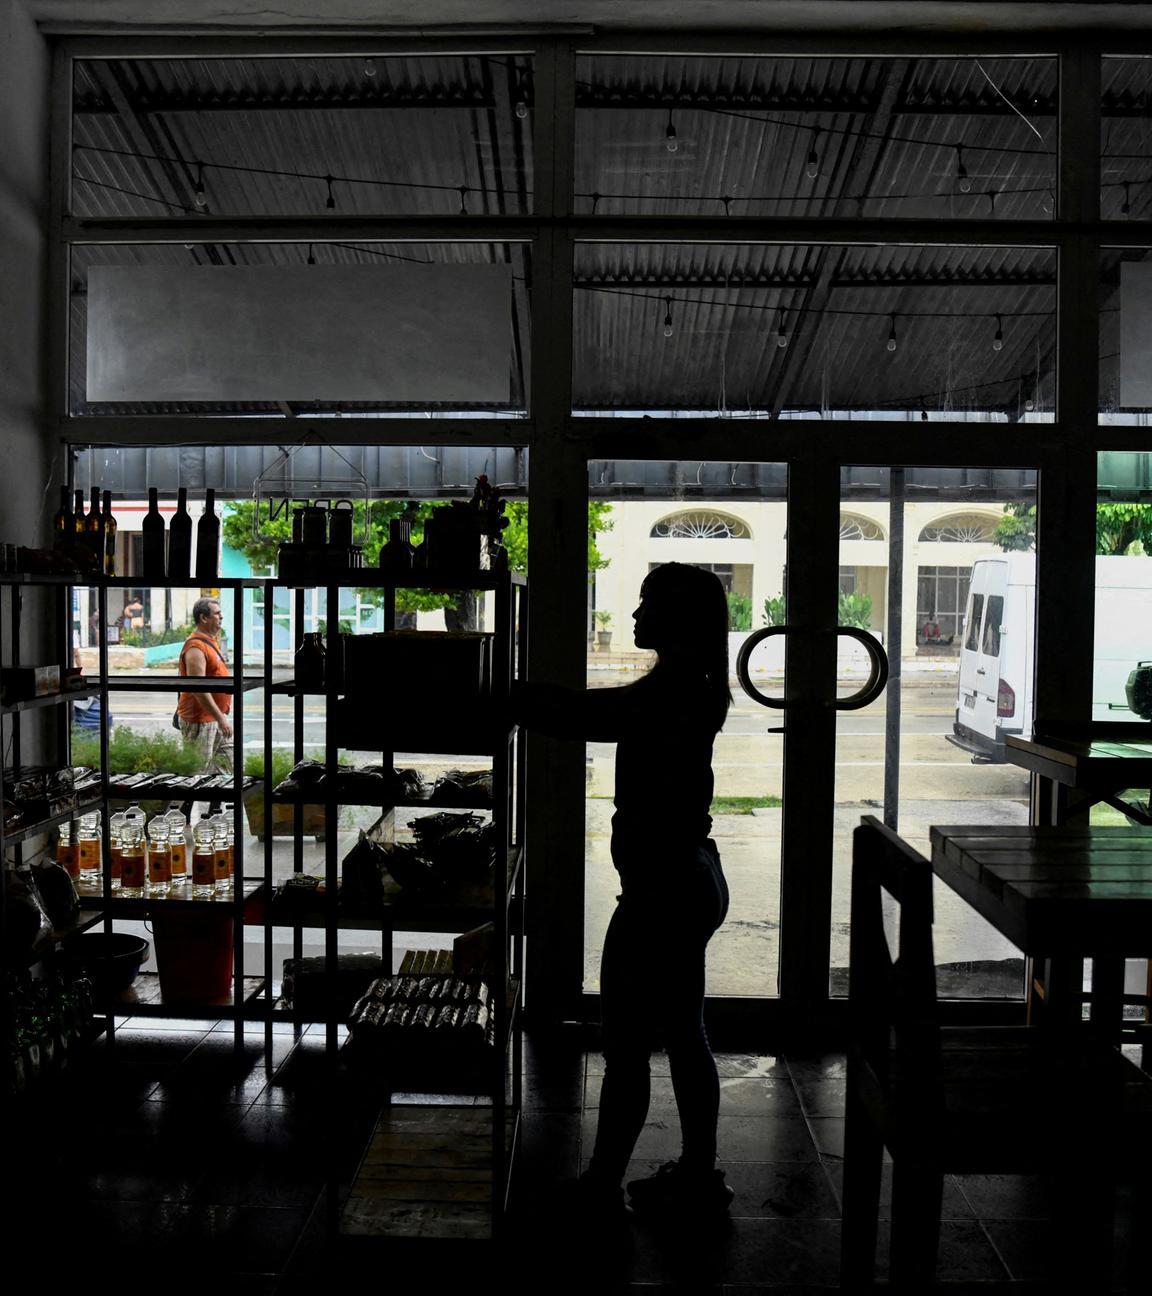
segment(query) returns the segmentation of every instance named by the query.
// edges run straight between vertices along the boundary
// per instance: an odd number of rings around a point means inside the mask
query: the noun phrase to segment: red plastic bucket
[[[201,910],[181,912],[173,908],[166,908],[152,914],[154,943],[163,1000],[174,1002],[216,1000],[230,997],[232,990],[233,958],[233,919],[231,915]]]

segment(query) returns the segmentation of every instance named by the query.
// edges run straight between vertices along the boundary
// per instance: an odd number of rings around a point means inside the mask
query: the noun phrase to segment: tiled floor
[[[263,1059],[262,1037],[254,1034],[242,1058],[234,1055],[231,1029],[152,1022],[120,1029],[114,1048],[98,1043],[84,1072],[57,1088],[35,1117],[10,1129],[6,1165],[16,1191],[5,1221],[24,1261],[56,1285],[109,1268],[120,1280],[147,1281],[158,1291],[314,1293],[328,1289],[332,1279],[388,1281],[393,1293],[475,1287],[491,1266],[500,1291],[563,1291],[816,1292],[837,1287],[844,1067],[842,1056],[723,1056],[719,1150],[735,1196],[730,1221],[718,1228],[657,1229],[637,1221],[613,1238],[583,1235],[561,1207],[560,1186],[584,1165],[594,1130],[603,1063],[578,1033],[560,1030],[526,1040],[523,1142],[508,1244],[503,1249],[376,1245],[354,1253],[331,1244],[333,1218],[371,1132],[379,1100],[352,1076],[331,1077],[318,1031],[298,1039],[279,1026],[271,1061]],[[946,1184],[938,1276],[951,1291],[1045,1290],[1046,1208],[1042,1186],[1026,1180],[967,1176]],[[651,1112],[632,1169],[641,1175],[678,1152],[677,1119],[664,1057],[655,1057]]]

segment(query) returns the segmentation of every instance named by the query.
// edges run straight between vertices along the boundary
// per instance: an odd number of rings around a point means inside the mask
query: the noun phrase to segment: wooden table
[[[937,875],[976,909],[988,922],[1036,963],[1048,964],[1043,982],[1030,979],[1029,1020],[1037,1020],[1042,1003],[1044,1015],[1069,1020],[1080,1018],[1084,958],[1093,959],[1092,1021],[1118,1031],[1122,1016],[1124,959],[1152,957],[1152,830],[1142,827],[935,826],[931,828],[932,865]]]
[[[1121,800],[1119,794],[1130,788],[1152,788],[1152,743],[1129,739],[1076,739],[1057,736],[1026,738],[1009,735],[1005,742],[1007,760],[1077,794],[1051,803],[1053,808],[1044,817],[1056,823],[1064,823],[1087,812],[1093,805],[1103,801],[1139,824],[1152,825],[1148,804]]]

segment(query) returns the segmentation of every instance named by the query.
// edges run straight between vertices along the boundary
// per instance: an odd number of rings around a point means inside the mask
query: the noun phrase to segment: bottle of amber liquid
[[[53,547],[56,551],[69,549],[72,545],[75,529],[74,513],[71,504],[71,497],[68,487],[61,487],[61,504],[53,519]]]
[[[104,519],[101,510],[101,493],[98,487],[94,487],[92,491],[91,508],[85,520],[85,531],[83,542],[87,557],[89,569],[94,575],[103,574],[105,562],[105,538]]]
[[[187,818],[180,809],[172,809],[166,815],[169,825],[169,845],[171,860],[172,883],[175,888],[185,885],[188,881],[187,844],[186,838]]]
[[[113,892],[120,892],[122,888],[122,852],[123,846],[121,838],[122,829],[128,820],[126,814],[121,811],[109,817],[109,855],[108,868],[110,879],[110,887]]]
[[[171,886],[171,860],[169,840],[169,824],[165,816],[159,815],[154,817],[148,825],[148,880],[149,894],[158,897],[168,896]]]
[[[228,817],[222,812],[212,816],[209,821],[213,832],[215,887],[217,895],[227,894],[231,887],[230,850],[229,851]]]
[[[146,857],[143,837],[137,824],[129,819],[124,825],[120,832],[121,848],[121,894],[126,897],[141,897],[144,893],[146,866]]]
[[[113,577],[116,573],[116,545],[118,529],[118,525],[111,509],[111,491],[103,491],[103,504],[104,550],[103,569],[105,575]]]
[[[194,845],[192,863],[192,898],[197,899],[212,899],[216,893],[215,852],[215,835],[212,825],[207,821],[203,820],[194,827]]]
[[[92,812],[81,817],[78,822],[77,845],[80,882],[95,888],[99,887],[101,879],[101,855],[99,833],[99,812]]]
[[[56,849],[56,862],[66,870],[70,878],[76,883],[80,878],[78,847],[75,837],[75,825],[71,820],[61,825],[59,838]]]

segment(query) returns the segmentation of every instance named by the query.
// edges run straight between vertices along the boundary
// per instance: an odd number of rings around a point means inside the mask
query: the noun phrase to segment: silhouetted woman
[[[644,1210],[725,1210],[733,1194],[715,1166],[719,1081],[703,1023],[706,945],[728,910],[728,892],[716,847],[711,840],[712,745],[729,708],[726,595],[716,575],[692,566],[670,562],[652,570],[643,583],[634,617],[635,645],[656,651],[657,663],[649,673],[628,686],[577,691],[533,684],[513,694],[519,721],[556,737],[617,742],[615,800],[610,851],[622,888],[603,943],[600,990],[605,1068],[594,1153],[577,1189],[582,1206],[610,1214],[625,1213],[621,1183],[647,1115],[650,1093],[649,1059],[653,1047],[666,1046],[681,1128],[683,1154],[652,1177],[628,1184],[633,1205]]]

